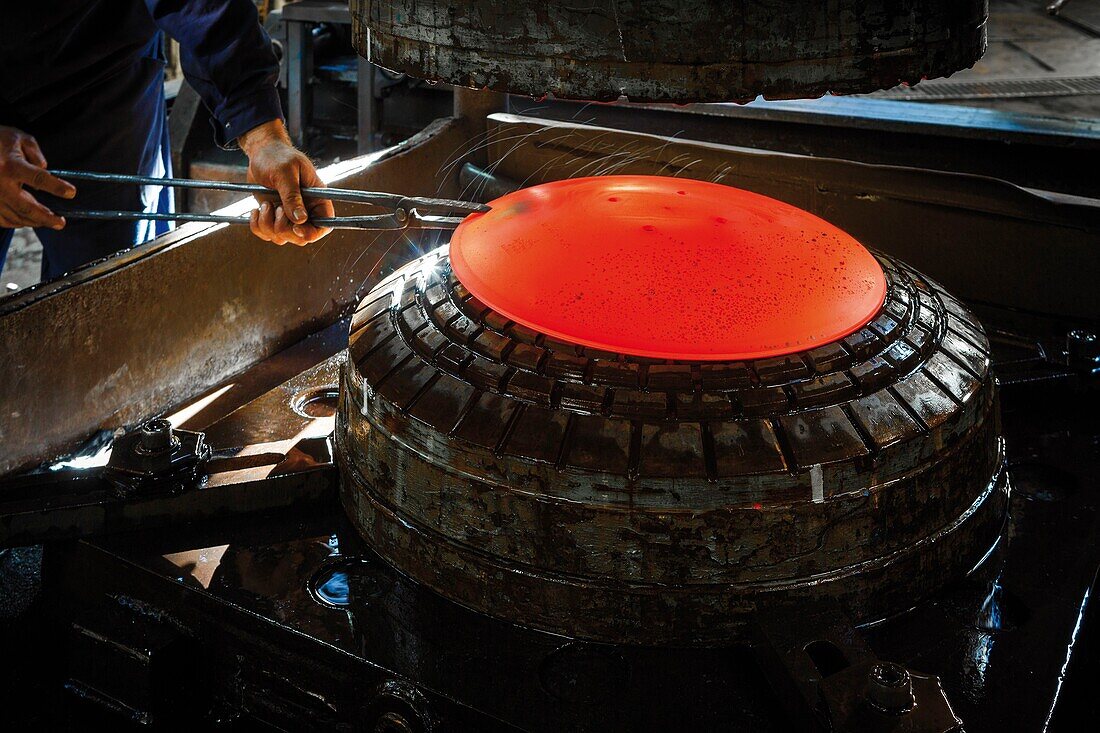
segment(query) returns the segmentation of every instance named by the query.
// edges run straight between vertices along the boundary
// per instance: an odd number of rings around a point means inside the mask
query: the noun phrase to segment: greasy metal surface
[[[288,532],[268,520],[133,538],[110,545],[81,543],[51,548],[50,609],[69,615],[104,602],[122,604],[180,623],[204,650],[203,675],[213,690],[188,702],[207,712],[211,698],[225,705],[218,714],[276,720],[284,727],[363,726],[363,703],[386,678],[402,677],[426,692],[451,729],[484,731],[513,725],[526,730],[671,730],[693,725],[706,730],[789,730],[784,706],[771,698],[749,656],[737,648],[683,651],[612,647],[570,640],[494,621],[447,603],[352,546],[353,534],[336,516],[323,525],[303,525],[299,514]],[[1097,620],[1094,580],[1098,562],[1097,448],[1095,395],[1064,391],[1063,375],[1052,385],[1020,367],[1043,356],[1013,351],[1010,363],[997,364],[998,375],[1012,377],[1002,393],[1014,487],[1010,525],[994,554],[963,582],[867,630],[877,655],[941,677],[967,731],[1076,731],[1084,713],[1095,715]],[[8,628],[21,643],[9,647],[8,713],[16,717],[26,712],[25,683],[36,670],[59,677],[64,638],[29,636],[26,621]],[[349,561],[347,608],[323,607],[308,591],[335,561]],[[1063,235],[1076,236],[1064,223],[1050,227],[1059,235],[1035,240],[1044,246],[1013,251],[1011,263],[1034,262],[1027,252],[1042,249],[1051,267],[1061,267]],[[984,216],[972,210],[959,219],[966,245],[989,250],[998,238],[971,235],[992,229],[972,220]],[[960,265],[954,275],[962,289],[987,288],[989,257],[984,267]],[[1063,294],[1014,279],[1020,301]],[[30,714],[64,716],[63,698]],[[1012,243],[1021,235],[1018,222],[1001,222]],[[902,240],[921,234],[914,225],[896,233]],[[1034,212],[1020,206],[1017,214],[1029,221]],[[1072,260],[1089,271],[1088,256]],[[518,174],[521,181],[541,163]]]
[[[851,234],[865,245],[900,258],[941,281],[951,292],[970,300],[1063,317],[1070,322],[1100,322],[1100,291],[1084,273],[1100,271],[1100,201],[1021,187],[987,177],[785,153],[693,141],[678,133],[667,137],[559,121],[495,114],[490,118],[489,165],[495,173],[526,185],[601,172],[669,175],[724,183],[767,195],[808,210]]]
[[[190,224],[152,242],[90,266],[67,277],[0,300],[0,353],[7,355],[0,367],[0,474],[31,465],[75,447],[95,430],[128,425],[176,406],[337,319],[370,282],[379,267],[407,257],[406,250],[417,246],[399,232],[371,234],[337,232],[313,247],[273,247],[241,229]],[[351,160],[322,172],[328,181],[351,187],[376,190],[384,188],[410,195],[448,195],[448,176],[436,175],[473,132],[460,120],[435,123],[413,139],[373,158]]]
[[[716,731],[791,731],[790,706],[774,696],[752,654],[736,644],[714,649],[661,649],[593,644],[530,630],[470,612],[411,582],[356,544],[355,532],[335,516],[318,523],[238,522],[201,532],[158,532],[138,537],[52,548],[46,607],[69,618],[108,601],[170,621],[194,637],[202,656],[206,691],[174,709],[175,716],[204,715],[213,701],[223,717],[267,720],[285,729],[363,727],[364,703],[384,679],[405,679],[425,696],[444,729],[454,731],[663,731],[689,729]],[[1098,641],[1094,578],[1100,554],[1096,397],[1043,383],[1034,387],[1009,387],[1001,394],[1014,488],[1009,528],[995,553],[962,582],[905,612],[862,631],[874,655],[941,678],[953,709],[970,733],[1014,731],[1061,733],[1081,730],[1082,713],[1095,712],[1094,676]],[[34,671],[53,671],[60,679],[58,637],[37,638],[20,625],[18,634],[30,643],[9,650],[14,683],[6,689],[17,700]],[[309,590],[329,580],[347,605],[324,604]],[[66,709],[58,681],[57,701],[41,710],[60,713]],[[1016,348],[1006,358],[1019,364]]]
[[[367,296],[354,316],[336,428],[344,505],[367,541],[397,568],[461,604],[531,626],[599,640],[657,643],[714,643],[739,632],[750,611],[820,596],[838,597],[857,619],[872,619],[926,595],[974,565],[1000,532],[1007,497],[985,335],[964,306],[926,278],[890,259],[880,259],[889,284],[887,302],[867,327],[835,344],[784,357],[720,363],[658,362],[569,345],[512,323],[486,307],[452,277],[442,251],[406,266]]]
[[[338,372],[346,342],[347,323],[343,320],[268,359],[172,416],[177,424],[202,429],[205,442],[215,452],[205,460],[198,481],[175,487],[170,476],[159,475],[125,494],[118,492],[118,467],[131,463],[119,450],[125,450],[129,436],[114,440],[108,468],[55,466],[21,476],[0,479],[0,546],[18,546],[52,540],[155,528],[200,520],[229,518],[290,507],[305,511],[316,504],[335,501],[336,474],[332,461],[331,435],[338,392]]]
[[[877,658],[864,637],[844,614],[826,605],[801,607],[792,614],[764,613],[757,615],[754,649],[766,676],[792,719],[794,729],[811,733],[830,731],[834,733],[958,733],[963,723],[955,714],[937,678]],[[879,684],[885,669],[896,683],[890,687]]]
[[[856,94],[949,74],[972,65],[985,50],[987,0],[840,0],[825,4],[801,0],[744,0],[740,2],[640,0],[625,2],[606,0],[580,4],[557,0],[351,0],[353,42],[359,52],[374,63],[421,78],[538,97],[551,94],[562,98],[612,100],[624,96],[637,101],[748,101],[763,93],[768,98],[820,96],[827,92]]]

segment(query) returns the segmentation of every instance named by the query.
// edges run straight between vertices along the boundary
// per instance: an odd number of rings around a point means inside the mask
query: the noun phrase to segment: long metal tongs
[[[310,218],[309,223],[317,226],[341,229],[385,230],[398,229],[455,229],[468,214],[489,212],[490,207],[479,203],[455,200],[404,196],[399,194],[348,189],[307,187],[301,189],[302,196],[370,205],[390,209],[389,213],[373,215]],[[189,179],[165,178],[81,171],[51,170],[51,174],[59,178],[122,184],[153,185],[193,189],[208,189],[267,195],[279,198],[275,190],[254,184]],[[128,220],[161,220],[236,224],[249,225],[250,217],[192,213],[159,213],[107,210],[58,210],[57,214],[73,219]]]

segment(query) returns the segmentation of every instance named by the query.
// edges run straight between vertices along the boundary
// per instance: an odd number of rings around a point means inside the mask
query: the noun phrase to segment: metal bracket
[[[822,608],[808,613],[804,611],[789,615],[776,613],[759,618],[757,627],[760,637],[754,647],[766,675],[777,694],[787,705],[797,730],[866,733],[956,733],[962,729],[962,721],[956,717],[937,677],[918,674],[902,665],[877,659],[861,635],[844,613],[834,608]]]
[[[337,472],[333,466],[331,441],[328,436],[238,448],[216,455],[207,444],[204,433],[167,429],[156,419],[115,440],[108,464],[102,467],[45,469],[0,482],[0,547],[29,545],[53,540],[155,528],[194,520],[224,518],[256,512],[318,505],[331,506],[336,500]]]
[[[116,440],[103,477],[113,485],[118,496],[122,498],[153,491],[160,493],[177,494],[197,483],[203,466],[212,453],[202,432],[174,430],[170,422],[164,419],[154,419]]]

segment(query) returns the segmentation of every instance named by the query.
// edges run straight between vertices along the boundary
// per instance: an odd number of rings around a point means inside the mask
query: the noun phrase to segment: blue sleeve
[[[156,25],[179,43],[182,69],[188,81],[204,101],[216,120],[218,144],[233,145],[238,137],[259,124],[284,118],[276,86],[279,68],[269,36],[259,23],[256,8],[251,0],[144,0]]]

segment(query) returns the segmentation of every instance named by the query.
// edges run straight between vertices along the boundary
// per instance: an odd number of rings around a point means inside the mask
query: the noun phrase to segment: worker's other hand
[[[65,220],[37,201],[25,186],[63,198],[72,199],[77,192],[73,185],[48,173],[46,160],[35,139],[23,131],[10,127],[0,126],[0,227],[8,228],[29,227],[47,227],[61,230],[65,225]]]
[[[260,207],[252,212],[250,226],[253,233],[262,239],[281,245],[289,243],[301,246],[319,240],[332,230],[309,223],[309,218],[334,216],[334,206],[330,199],[304,199],[301,192],[303,187],[319,187],[324,185],[308,157],[292,145],[282,120],[275,120],[255,127],[237,140],[249,159],[248,180],[278,191],[279,198],[257,197]]]

